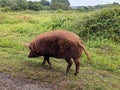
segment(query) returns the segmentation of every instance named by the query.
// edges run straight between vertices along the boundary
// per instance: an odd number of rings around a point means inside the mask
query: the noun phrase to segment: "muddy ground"
[[[44,82],[42,82],[35,80],[24,79],[13,77],[5,73],[0,73],[0,90],[62,90],[60,88],[53,84],[49,84]]]

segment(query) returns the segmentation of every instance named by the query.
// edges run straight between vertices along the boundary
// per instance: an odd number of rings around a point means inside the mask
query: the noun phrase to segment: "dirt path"
[[[52,85],[45,83],[43,84],[42,82],[38,81],[25,80],[23,79],[15,78],[11,76],[4,73],[0,73],[0,90],[57,90],[60,88],[57,88],[53,85]]]

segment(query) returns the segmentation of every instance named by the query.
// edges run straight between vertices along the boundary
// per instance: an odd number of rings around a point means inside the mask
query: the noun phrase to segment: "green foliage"
[[[14,8],[16,9],[14,10],[27,10],[28,9],[28,5],[27,0],[17,0],[17,4]]]
[[[67,0],[51,0],[51,3],[53,3],[57,2],[62,3],[68,6],[70,6],[70,2]]]
[[[11,12],[12,11],[10,7],[8,6],[4,6],[6,7],[2,7],[1,6],[0,11],[5,12]]]
[[[54,10],[60,10],[58,9],[67,10],[69,9],[69,6],[70,4],[68,0],[52,0],[51,3],[51,9]]]
[[[98,12],[95,12],[95,14],[91,16],[88,20],[85,21],[83,27],[86,27],[86,31],[84,28],[83,33],[87,33],[91,35],[102,36],[104,38],[109,38],[114,40],[118,40],[120,39],[119,35],[120,37],[120,29],[119,31],[120,27],[120,7],[116,7],[112,8],[104,9]],[[112,32],[112,36],[111,34]]]
[[[57,10],[61,9],[64,10],[68,10],[69,7],[63,3],[57,2],[51,4],[51,9],[53,10]]]
[[[67,29],[71,30],[74,29],[76,30],[74,31],[78,32],[76,33],[82,37],[84,37],[89,39],[93,38],[91,39],[96,39],[96,37],[107,38],[112,39],[110,40],[120,41],[120,6],[116,6],[118,7],[105,8],[101,10],[97,11],[94,12],[90,14],[85,16],[81,19],[78,19],[78,18],[72,22],[69,23],[72,23],[71,26],[67,27]],[[63,22],[63,24],[66,29],[66,27]]]
[[[1,7],[6,7],[6,6],[11,8],[12,11],[18,11],[27,10],[28,9],[37,11],[42,10],[50,10],[50,3],[46,0],[42,0],[38,2],[36,0],[35,2],[24,0],[1,0]],[[67,10],[69,9],[70,4],[68,0],[56,0],[54,1],[55,0],[51,1],[51,8],[52,10],[56,10],[60,9]],[[4,9],[3,11],[5,11]]]
[[[17,4],[18,3],[14,0],[1,0],[1,7],[3,7],[7,6],[11,8],[13,10],[14,10],[13,6],[14,8]]]
[[[52,27],[52,29],[56,29],[62,27],[63,27],[64,23],[69,22],[71,22],[73,19],[70,17],[65,16],[67,17],[63,17],[60,15],[56,16],[56,15],[52,17],[52,20],[50,25],[49,23],[49,27]],[[59,14],[61,11],[58,11]],[[66,27],[65,25],[64,29]]]
[[[28,9],[28,5],[27,0],[1,0],[1,6],[3,7],[7,6],[11,8],[13,11],[24,10]]]
[[[50,3],[46,0],[41,0],[40,3],[42,6],[50,6]]]
[[[17,41],[19,40],[15,37],[7,37],[5,38],[0,38],[0,43],[1,41],[0,46],[0,47],[5,48],[14,48],[18,50],[21,50],[23,47],[23,45],[21,45],[22,43]]]
[[[120,4],[115,2],[113,2],[113,3],[101,5],[89,6],[72,6],[71,9],[73,10],[86,11],[91,11],[98,10],[103,8],[116,6],[120,6]]]
[[[50,10],[50,6],[42,6],[42,10]]]
[[[37,11],[42,10],[42,4],[41,6],[40,2],[33,2],[29,1],[29,8],[30,10],[34,10]]]
[[[1,3],[1,7],[8,6],[12,6],[12,1],[14,0],[1,0],[0,3]]]

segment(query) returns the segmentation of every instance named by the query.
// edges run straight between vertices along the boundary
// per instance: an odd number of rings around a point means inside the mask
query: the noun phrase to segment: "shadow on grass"
[[[24,64],[29,68],[33,70],[31,71],[35,71],[35,72],[39,70],[40,71],[46,72],[44,71],[51,72],[58,73],[62,75],[66,75],[64,70],[59,68],[60,67],[57,67],[53,65],[52,64],[52,68],[49,67],[48,63],[47,63],[44,65],[42,65],[42,63],[37,61],[33,61],[29,60],[31,61],[25,61]]]

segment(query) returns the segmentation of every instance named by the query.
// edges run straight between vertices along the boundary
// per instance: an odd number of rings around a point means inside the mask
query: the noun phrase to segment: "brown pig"
[[[83,42],[80,37],[73,33],[69,31],[65,30],[53,30],[55,31],[46,32],[39,35],[36,39],[31,42],[31,43],[25,45],[30,49],[30,54],[27,56],[30,58],[38,57],[40,56],[44,56],[44,59],[42,64],[44,65],[46,62],[46,60],[51,68],[51,64],[49,58],[50,57],[61,58],[65,59],[68,64],[66,72],[66,74],[69,72],[70,68],[73,63],[74,60],[76,67],[75,74],[76,76],[79,72],[80,60],[79,62],[80,56],[81,56],[83,51],[84,51],[87,56],[87,57],[90,62],[90,58],[88,52],[86,50],[84,44],[83,46]],[[73,62],[72,60],[73,58]]]

